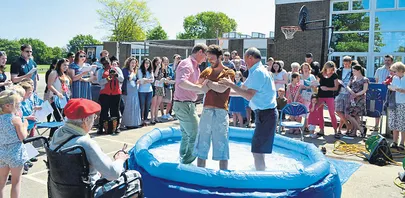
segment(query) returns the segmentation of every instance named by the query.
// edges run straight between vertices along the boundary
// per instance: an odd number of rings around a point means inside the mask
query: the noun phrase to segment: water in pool
[[[297,152],[277,146],[273,148],[273,153],[266,155],[265,162],[266,160],[266,171],[291,171],[295,172],[313,163],[307,156]],[[242,139],[234,139],[230,138],[230,158],[228,164],[229,170],[255,170],[253,162],[253,157],[250,151],[251,147],[250,141]],[[167,140],[160,141],[152,145],[149,149],[150,153],[154,155],[155,158],[161,162],[166,162],[179,163],[179,157],[180,139],[165,139]],[[219,169],[219,161],[212,161],[212,145],[211,147],[206,165],[207,168],[214,169]],[[196,159],[193,163],[196,167]]]

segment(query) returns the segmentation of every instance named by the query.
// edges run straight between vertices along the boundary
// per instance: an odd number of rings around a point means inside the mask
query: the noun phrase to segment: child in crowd
[[[20,104],[20,108],[22,112],[23,118],[25,118],[27,119],[29,124],[27,129],[29,133],[29,137],[33,137],[34,135],[35,129],[34,131],[36,120],[34,113],[35,110],[39,110],[42,108],[38,106],[35,106],[35,102],[31,99],[33,92],[33,87],[30,83],[26,82],[23,82],[19,84],[25,91],[25,93],[23,96],[23,100]]]
[[[11,197],[20,197],[21,180],[21,176],[23,172],[24,163],[28,160],[28,154],[22,140],[27,137],[27,128],[28,124],[27,120],[22,121],[21,117],[16,116],[14,112],[17,112],[19,107],[20,97],[14,90],[5,90],[0,93],[0,140],[0,192],[3,193],[10,170],[12,175],[11,182]],[[6,197],[2,193],[0,197]]]
[[[316,126],[321,126],[321,125],[323,121],[321,118],[322,113],[324,104],[319,102],[318,96],[315,94],[313,94],[311,98],[311,103],[309,107],[309,115],[308,120],[310,135],[311,138],[317,138],[318,136],[314,133]]]
[[[287,87],[287,104],[295,102],[302,103],[302,99],[300,93],[301,85],[300,80],[300,76],[298,73],[294,72],[291,76],[291,82]],[[293,117],[295,116],[290,116],[289,120],[290,119],[292,121],[301,122],[301,117],[299,116]],[[293,129],[289,131],[290,134],[294,133],[295,134],[300,134],[300,130],[298,129]]]
[[[279,115],[281,114],[281,110],[287,105],[287,98],[285,96],[285,89],[283,88],[279,88],[278,91],[278,96],[276,100],[277,102],[277,109],[279,113]],[[283,120],[285,119],[285,115],[283,115]]]
[[[245,112],[245,104],[244,106],[245,101],[243,97],[237,96],[231,96],[230,99],[229,111],[232,113],[233,121],[233,126],[236,126],[239,121],[239,127],[243,127],[243,118],[242,116]],[[236,71],[235,76],[235,84],[240,87],[243,85],[242,81],[243,77],[241,72],[240,71]]]

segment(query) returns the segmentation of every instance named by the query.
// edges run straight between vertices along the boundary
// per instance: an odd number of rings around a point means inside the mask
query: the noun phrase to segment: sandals
[[[334,134],[334,138],[336,139],[340,139],[342,135],[340,132],[336,132],[338,133]]]
[[[352,131],[348,132],[345,134],[347,137],[357,137],[356,132]]]
[[[298,129],[299,130],[292,130],[294,131],[293,134],[296,135],[300,135],[301,133],[302,132]]]
[[[363,126],[363,132],[361,132],[361,136],[362,138],[366,137],[367,131],[367,127],[365,126]]]
[[[326,136],[325,135],[325,134],[320,132],[314,134],[319,138],[320,137]]]
[[[400,144],[397,148],[398,151],[404,151],[405,149],[404,150],[404,145],[402,144]]]

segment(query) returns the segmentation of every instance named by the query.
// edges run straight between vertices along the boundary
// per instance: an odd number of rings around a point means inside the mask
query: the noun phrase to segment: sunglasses
[[[78,57],[82,58],[86,58],[86,56],[85,55],[81,55]]]
[[[27,53],[32,53],[34,51],[24,51]]]

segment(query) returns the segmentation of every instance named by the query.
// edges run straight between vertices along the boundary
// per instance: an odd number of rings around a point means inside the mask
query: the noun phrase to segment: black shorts
[[[260,110],[255,110],[255,130],[252,139],[251,153],[272,153],[273,146],[276,129],[278,118],[278,112],[276,108],[272,109]]]

